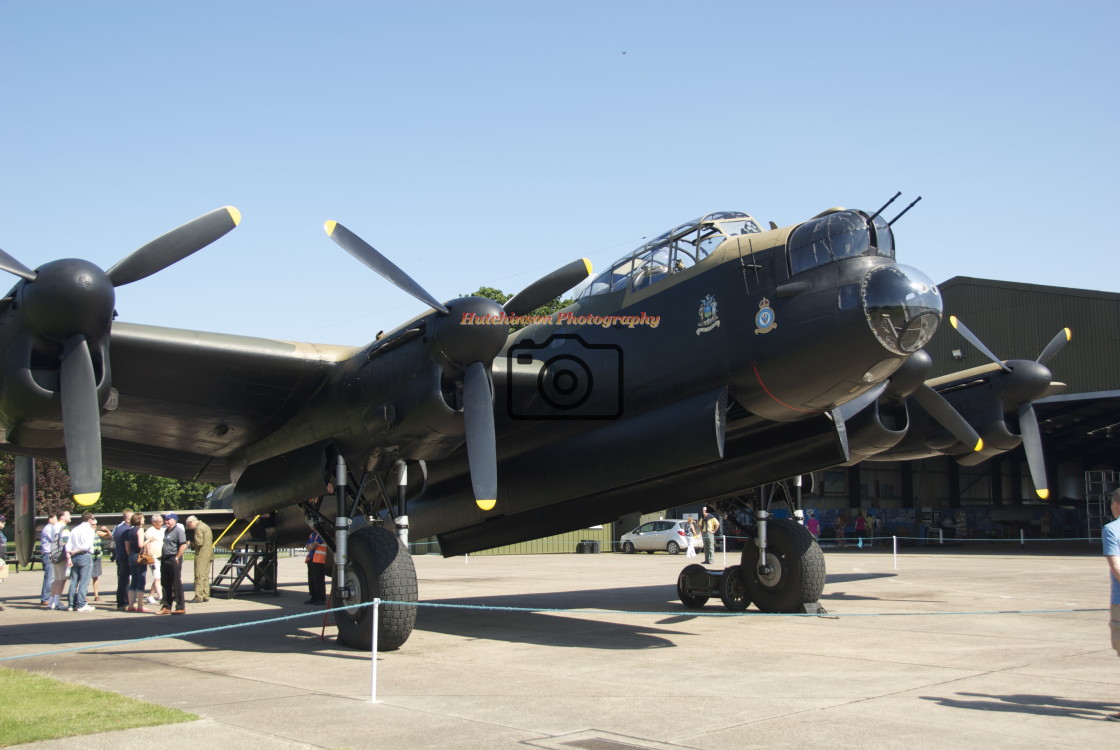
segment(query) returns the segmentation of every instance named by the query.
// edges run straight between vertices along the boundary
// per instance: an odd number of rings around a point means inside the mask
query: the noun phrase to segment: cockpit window
[[[671,275],[702,261],[727,239],[740,235],[762,232],[759,226],[752,217],[745,213],[728,211],[708,214],[699,219],[682,224],[662,234],[613,264],[611,268],[595,279],[579,297],[585,297],[629,288],[635,291],[645,288]]]
[[[866,254],[870,251],[870,234],[865,216],[857,211],[837,211],[804,223],[792,231],[787,244],[791,274],[796,274],[839,259]]]

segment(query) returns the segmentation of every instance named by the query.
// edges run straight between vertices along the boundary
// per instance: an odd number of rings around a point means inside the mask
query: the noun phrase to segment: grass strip
[[[194,714],[123,696],[119,694],[16,669],[0,667],[0,747],[58,738],[196,720]]]

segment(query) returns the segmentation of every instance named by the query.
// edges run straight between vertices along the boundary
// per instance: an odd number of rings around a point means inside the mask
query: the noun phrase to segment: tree
[[[562,299],[558,297],[532,310],[528,315],[535,316],[551,316],[559,310],[570,305],[575,301],[571,298]],[[496,288],[482,286],[470,296],[486,297],[502,305],[514,296],[507,294]],[[525,324],[510,326],[510,332],[524,328]]]
[[[143,510],[181,509],[185,510],[201,508],[206,495],[216,485],[194,481],[173,479],[107,469],[103,473],[102,496],[92,508],[97,513],[113,513],[128,508]],[[46,515],[76,508],[70,493],[70,481],[64,465],[54,461],[36,460],[36,515]],[[0,513],[12,517],[14,513],[14,458],[9,455],[0,453]]]

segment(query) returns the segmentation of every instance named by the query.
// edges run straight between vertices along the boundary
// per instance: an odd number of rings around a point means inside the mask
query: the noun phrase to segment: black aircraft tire
[[[677,587],[678,597],[683,604],[689,608],[698,609],[703,607],[707,602],[709,598],[708,596],[687,593],[685,586],[687,580],[692,576],[707,576],[707,569],[698,564],[692,564],[685,567],[678,576]]]
[[[743,548],[740,572],[749,597],[761,611],[771,613],[794,613],[800,610],[802,604],[818,601],[823,591],[825,579],[825,563],[823,553],[810,532],[798,523],[787,519],[778,519],[767,522],[767,559],[774,572],[761,581],[758,574],[758,546],[750,539]]]
[[[402,602],[418,602],[417,579],[414,564],[410,553],[393,533],[381,527],[364,527],[349,536],[350,571],[348,577],[348,584],[356,588],[356,598],[363,603],[372,602],[374,598]],[[403,604],[382,604],[378,607],[378,651],[397,650],[409,638],[415,623],[416,607]],[[369,650],[372,645],[372,605],[352,611],[345,610],[335,613],[339,642],[354,649]],[[331,606],[340,606],[335,601]]]
[[[720,579],[719,591],[721,600],[729,611],[738,612],[745,611],[751,603],[745,582],[740,574],[742,570],[741,566],[734,565],[725,569]]]

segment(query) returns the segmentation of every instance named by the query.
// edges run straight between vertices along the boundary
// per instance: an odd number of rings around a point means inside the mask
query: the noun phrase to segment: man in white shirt
[[[82,517],[82,521],[72,530],[66,549],[71,564],[69,601],[72,611],[87,612],[94,610],[86,601],[86,595],[92,571],[92,559],[91,555],[94,543],[96,519],[91,511],[86,511]]]

